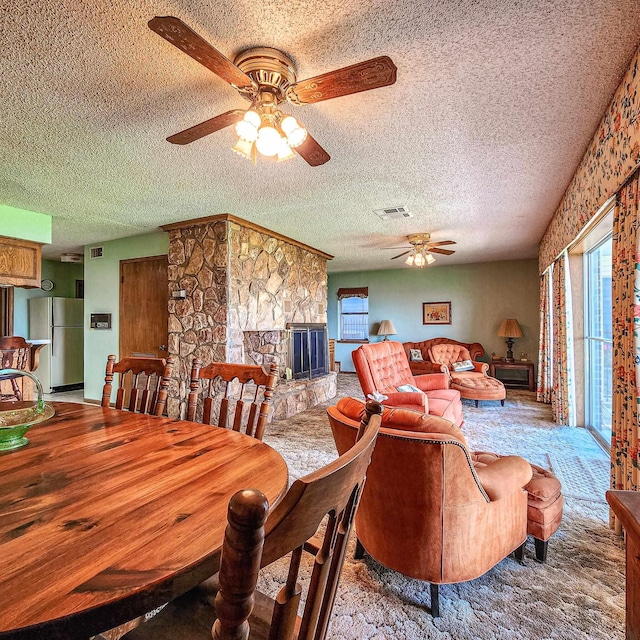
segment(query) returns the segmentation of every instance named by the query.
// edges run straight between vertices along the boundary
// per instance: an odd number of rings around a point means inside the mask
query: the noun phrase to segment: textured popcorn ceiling
[[[409,233],[431,231],[433,240],[453,239],[458,243],[454,257],[438,256],[436,265],[535,257],[539,241],[640,40],[640,4],[638,0],[458,1],[230,0],[219,1],[83,0],[12,0],[0,14],[0,203],[53,215],[54,244],[44,251],[50,258],[85,244],[157,230],[157,225],[219,213],[232,213],[335,255],[329,271],[405,267],[401,260],[389,261]],[[233,88],[148,29],[147,21],[155,15],[176,15],[231,59],[244,48],[263,45],[279,48],[293,58],[299,80],[380,55],[389,55],[398,67],[398,82],[393,86],[302,107],[286,105],[333,157],[328,164],[313,169],[299,157],[286,163],[261,162],[256,166],[231,152],[233,129],[225,129],[184,147],[168,144],[165,137],[227,110],[249,106]],[[415,217],[382,223],[371,210],[394,205],[406,205]]]

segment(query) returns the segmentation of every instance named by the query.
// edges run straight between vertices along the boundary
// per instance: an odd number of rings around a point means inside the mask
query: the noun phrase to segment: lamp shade
[[[506,337],[510,338],[523,337],[523,333],[517,319],[509,318],[502,321],[497,334],[500,337]]]
[[[397,332],[391,320],[384,320],[380,322],[377,334],[379,336],[383,336],[396,335]]]

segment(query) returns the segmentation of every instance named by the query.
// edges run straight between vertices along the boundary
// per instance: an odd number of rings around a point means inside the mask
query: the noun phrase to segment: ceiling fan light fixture
[[[240,137],[232,148],[233,151],[244,157],[248,159],[252,159],[253,142],[244,139]]]
[[[281,134],[272,126],[267,124],[260,127],[258,131],[258,136],[256,142],[255,142],[257,150],[263,155],[269,157],[274,156],[278,153],[281,142]]]
[[[253,143],[258,137],[258,127],[260,123],[259,116],[254,112],[249,111],[242,120],[238,121],[235,127],[236,134],[242,139]],[[258,119],[258,125],[255,124],[252,119],[247,118],[247,114],[253,113]]]
[[[281,121],[280,126],[287,139],[288,145],[293,148],[297,147],[303,143],[307,136],[307,131],[302,127],[299,124],[293,116],[288,115]]]
[[[436,259],[435,258],[431,253],[426,253],[425,258],[428,265],[430,265],[435,262]]]
[[[284,137],[281,137],[280,140],[281,140],[279,148],[277,154],[277,161],[279,162],[287,160],[295,157],[296,156]]]
[[[420,253],[416,253],[414,261],[414,265],[421,268],[425,265],[426,261],[425,257]]]
[[[407,258],[405,262],[405,264],[410,265],[408,266],[413,266],[415,257],[413,251]]]

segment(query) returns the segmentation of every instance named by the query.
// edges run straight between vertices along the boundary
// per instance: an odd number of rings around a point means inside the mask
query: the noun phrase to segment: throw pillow
[[[468,371],[473,370],[474,366],[471,360],[463,360],[463,361],[452,363],[451,367],[455,372]]]
[[[424,362],[421,351],[420,349],[410,349],[410,361],[419,362]]]
[[[421,390],[415,386],[410,384],[405,384],[397,387],[397,391],[402,392],[421,392]]]

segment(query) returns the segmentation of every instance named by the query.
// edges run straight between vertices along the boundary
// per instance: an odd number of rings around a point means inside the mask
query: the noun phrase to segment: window
[[[361,287],[359,288],[342,288],[338,290],[340,321],[340,341],[351,341],[364,342],[368,341],[369,330],[368,309],[368,287]]]
[[[585,379],[586,387],[585,410],[586,424],[598,439],[609,447],[611,438],[612,399],[612,239],[610,234],[584,254],[585,288]]]

